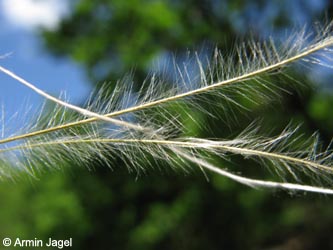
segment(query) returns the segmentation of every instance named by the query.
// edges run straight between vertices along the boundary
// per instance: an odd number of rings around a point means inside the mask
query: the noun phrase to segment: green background
[[[87,166],[78,166],[73,162],[72,166],[52,171],[46,171],[35,179],[24,177],[16,181],[8,180],[0,182],[0,236],[16,238],[62,239],[73,238],[73,249],[333,249],[333,214],[331,197],[304,193],[291,194],[283,191],[269,191],[251,189],[216,175],[208,174],[209,182],[199,170],[187,172],[169,170],[167,166],[152,168],[142,174],[130,173],[121,161],[115,161],[113,171],[97,162]],[[331,18],[332,6],[327,0],[324,10],[315,11],[307,1],[297,1],[289,6],[289,1],[215,1],[211,0],[197,1],[193,0],[177,1],[101,0],[95,1],[81,0],[76,4],[72,15],[64,20],[57,31],[43,31],[41,35],[46,47],[56,56],[68,56],[83,66],[91,80],[98,87],[107,80],[111,91],[117,80],[133,69],[136,89],[151,70],[154,60],[162,55],[176,55],[177,62],[186,60],[188,51],[198,51],[204,55],[210,54],[216,47],[228,53],[238,41],[248,40],[250,35],[257,39],[265,38],[270,31],[277,37],[284,30],[293,26],[298,20],[298,25]],[[243,130],[254,120],[260,119],[263,130],[274,132],[282,130],[291,121],[296,124],[302,122],[301,132],[308,135],[318,130],[323,144],[327,146],[333,136],[332,93],[322,85],[317,89],[312,88],[313,84],[302,72],[290,70],[290,74],[301,81],[305,87],[300,90],[284,80],[283,84],[291,94],[282,95],[278,100],[256,105],[250,104],[250,112],[234,110],[229,114],[227,109],[226,117],[234,116],[238,119],[212,120],[202,115],[197,117],[212,133],[191,123],[188,124],[188,135],[227,138]],[[256,164],[236,157],[233,163],[223,162],[231,170],[236,163],[241,167]],[[303,18],[291,17],[295,7]],[[277,77],[274,82],[282,81]]]

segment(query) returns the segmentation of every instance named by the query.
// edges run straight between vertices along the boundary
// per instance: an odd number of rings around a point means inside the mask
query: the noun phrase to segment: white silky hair
[[[306,140],[297,136],[297,128],[288,127],[274,138],[267,138],[261,135],[254,124],[231,140],[216,138],[212,139],[191,137],[186,136],[186,123],[175,111],[175,107],[182,109],[189,119],[196,122],[195,113],[215,116],[201,105],[207,103],[223,110],[225,104],[233,107],[244,108],[233,96],[240,95],[260,104],[262,100],[273,99],[283,87],[275,85],[269,78],[272,73],[290,78],[285,69],[295,63],[308,67],[314,64],[332,68],[333,40],[331,23],[318,30],[317,34],[308,34],[305,29],[291,35],[289,39],[280,44],[274,43],[272,39],[262,42],[251,41],[242,43],[234,49],[234,53],[225,58],[217,49],[212,58],[203,63],[198,56],[196,62],[199,69],[198,84],[193,84],[186,67],[176,66],[177,80],[170,86],[166,87],[164,79],[152,73],[146,80],[140,92],[133,92],[131,83],[119,81],[113,91],[104,98],[107,86],[96,91],[86,106],[80,107],[49,94],[6,68],[0,66],[1,71],[56,105],[51,114],[46,115],[42,111],[32,124],[21,130],[16,134],[0,140],[0,178],[15,178],[18,173],[25,172],[33,176],[46,169],[55,169],[67,162],[74,162],[78,164],[88,166],[94,161],[99,161],[103,164],[112,168],[112,159],[120,156],[130,170],[145,171],[149,162],[167,161],[171,167],[187,169],[195,166],[252,187],[290,190],[332,194],[333,154],[330,148],[318,152],[319,139],[315,134]],[[214,157],[225,159],[230,155],[239,155],[256,160],[258,165],[268,167],[272,176],[267,179],[241,175],[216,164]],[[215,103],[210,103],[213,96]],[[203,126],[198,120],[198,126]],[[297,86],[298,81],[294,79]]]

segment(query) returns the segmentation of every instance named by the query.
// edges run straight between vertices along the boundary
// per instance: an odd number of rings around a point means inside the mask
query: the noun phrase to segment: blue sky
[[[38,33],[39,26],[50,29],[55,28],[62,17],[68,13],[69,9],[65,0],[45,0],[41,1],[25,0],[0,0],[0,65],[14,72],[18,75],[31,82],[40,88],[53,95],[59,96],[64,90],[72,103],[78,103],[86,98],[91,90],[91,86],[88,81],[83,70],[79,66],[69,59],[61,59],[53,57],[42,45],[42,41]],[[39,106],[43,103],[43,99],[33,92],[17,82],[0,72],[0,120],[4,116],[7,124],[6,129],[13,130],[9,127],[16,127],[20,121],[23,116],[29,116],[29,113],[25,112],[31,106],[33,110],[37,111]],[[9,122],[16,112],[19,112],[18,118],[14,118]]]

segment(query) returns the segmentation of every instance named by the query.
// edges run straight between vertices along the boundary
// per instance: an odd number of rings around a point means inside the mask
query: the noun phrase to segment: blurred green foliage
[[[331,235],[333,224],[332,198],[316,195],[254,190],[218,176],[209,175],[209,182],[199,170],[193,170],[188,173],[180,171],[170,171],[164,166],[141,173],[129,173],[120,160],[115,162],[113,171],[97,163],[90,166],[91,171],[74,163],[60,171],[42,174],[39,179],[21,179],[16,182],[7,181],[0,184],[0,237],[19,237],[28,239],[53,237],[59,239],[73,238],[73,249],[254,249],[281,249],[333,249],[333,241]],[[134,80],[138,87],[149,71],[153,60],[166,53],[183,53],[190,49],[199,49],[205,46],[210,48],[217,46],[226,52],[232,48],[235,37],[247,37],[247,31],[242,24],[248,24],[253,36],[260,37],[270,28],[262,24],[262,20],[269,20],[269,25],[283,29],[292,21],[283,17],[290,15],[286,6],[287,1],[243,1],[187,0],[183,1],[141,0],[100,0],[96,1],[79,0],[75,6],[72,15],[65,19],[58,30],[43,32],[46,45],[56,56],[69,56],[84,66],[93,83],[101,83],[107,80],[113,82],[135,67]],[[331,108],[333,104],[332,94],[318,93],[307,87],[300,95],[293,87],[287,88],[291,93],[266,106],[256,105],[250,107],[252,111],[245,115],[237,110],[227,115],[226,121],[197,117],[214,134],[208,134],[191,121],[187,122],[189,134],[230,138],[246,127],[255,119],[263,119],[263,129],[280,131],[292,120],[296,122],[302,121],[304,133],[319,131],[325,144],[332,139],[333,124]],[[323,12],[307,8],[301,10],[307,15],[318,18]],[[236,158],[240,166],[251,170],[251,162]],[[224,161],[222,164],[231,169],[236,166]],[[291,72],[295,78],[301,79],[297,72]],[[310,84],[304,76],[304,85]],[[247,103],[244,98],[240,102]],[[273,80],[279,83],[279,78]]]

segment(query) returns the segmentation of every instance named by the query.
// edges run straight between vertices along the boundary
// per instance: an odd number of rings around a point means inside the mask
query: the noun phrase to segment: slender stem
[[[36,147],[41,147],[58,145],[92,143],[104,143],[127,144],[149,144],[169,146],[183,148],[213,149],[218,149],[227,152],[251,156],[256,156],[265,158],[270,159],[274,159],[281,160],[311,167],[317,169],[326,171],[333,172],[333,168],[314,162],[303,159],[293,157],[279,153],[275,153],[241,147],[223,145],[223,142],[219,142],[215,141],[211,142],[198,142],[178,141],[174,140],[152,139],[97,139],[79,139],[67,140],[44,142],[31,144],[21,145],[3,149],[0,149],[0,153],[16,150],[29,149]]]
[[[257,155],[260,155],[265,157],[282,159],[302,164],[310,165],[314,167],[332,171],[332,169],[322,165],[291,157],[279,154],[263,152],[262,151],[239,148],[229,146],[215,145],[217,144],[209,145],[206,143],[198,143],[175,141],[152,140],[114,139],[88,139],[86,140],[71,140],[59,142],[52,142],[31,144],[24,146],[18,146],[0,150],[0,153],[11,150],[15,150],[46,146],[54,146],[55,144],[88,143],[147,143],[151,143],[160,145],[162,144],[170,146],[175,153],[196,164],[203,168],[248,186],[254,187],[269,188],[283,189],[295,191],[302,191],[329,194],[333,194],[333,190],[321,187],[297,184],[294,183],[266,181],[244,177],[231,173],[216,166],[208,162],[187,153],[182,150],[182,148],[192,147],[199,148],[206,148],[211,147],[225,150],[225,151]]]
[[[110,113],[105,115],[101,115],[91,112],[88,115],[86,110],[75,106],[75,110],[86,115],[92,116],[92,118],[85,119],[78,121],[65,124],[21,135],[15,136],[0,140],[0,144],[31,137],[59,130],[70,127],[84,124],[96,121],[99,119],[106,120],[104,119],[121,115],[132,112],[138,111],[155,106],[187,97],[203,93],[212,89],[218,88],[222,86],[228,85],[246,80],[261,74],[275,70],[298,60],[320,50],[333,45],[333,37],[331,37],[306,49],[302,52],[273,64],[236,77],[215,83],[211,85],[203,87],[173,96],[160,99],[145,103],[139,105]],[[12,77],[29,86],[30,84],[26,82],[26,81],[0,66],[0,70]],[[55,99],[44,92],[44,93],[39,93],[46,97],[45,93],[48,97],[51,100]],[[138,125],[121,124],[127,126],[138,126],[137,129],[144,129]],[[63,102],[68,107],[72,108],[74,107],[70,104]],[[112,119],[113,123],[117,119]]]
[[[292,183],[285,183],[269,181],[265,181],[261,180],[248,178],[244,177],[234,174],[222,169],[215,166],[206,161],[197,158],[184,153],[178,152],[180,155],[194,163],[198,164],[204,168],[221,175],[243,184],[251,187],[274,188],[279,189],[283,189],[295,191],[303,191],[319,193],[326,194],[333,194],[333,189],[329,189],[321,187],[312,186],[296,184]]]
[[[38,94],[49,100],[54,102],[60,105],[68,108],[84,115],[90,117],[94,118],[96,120],[101,120],[112,123],[119,126],[122,126],[141,131],[145,129],[142,126],[123,121],[116,119],[111,118],[107,116],[102,115],[77,106],[61,100],[55,97],[36,87],[36,86],[17,75],[11,71],[1,66],[0,67],[0,71],[1,71],[14,79],[18,81],[22,84],[26,86]]]

